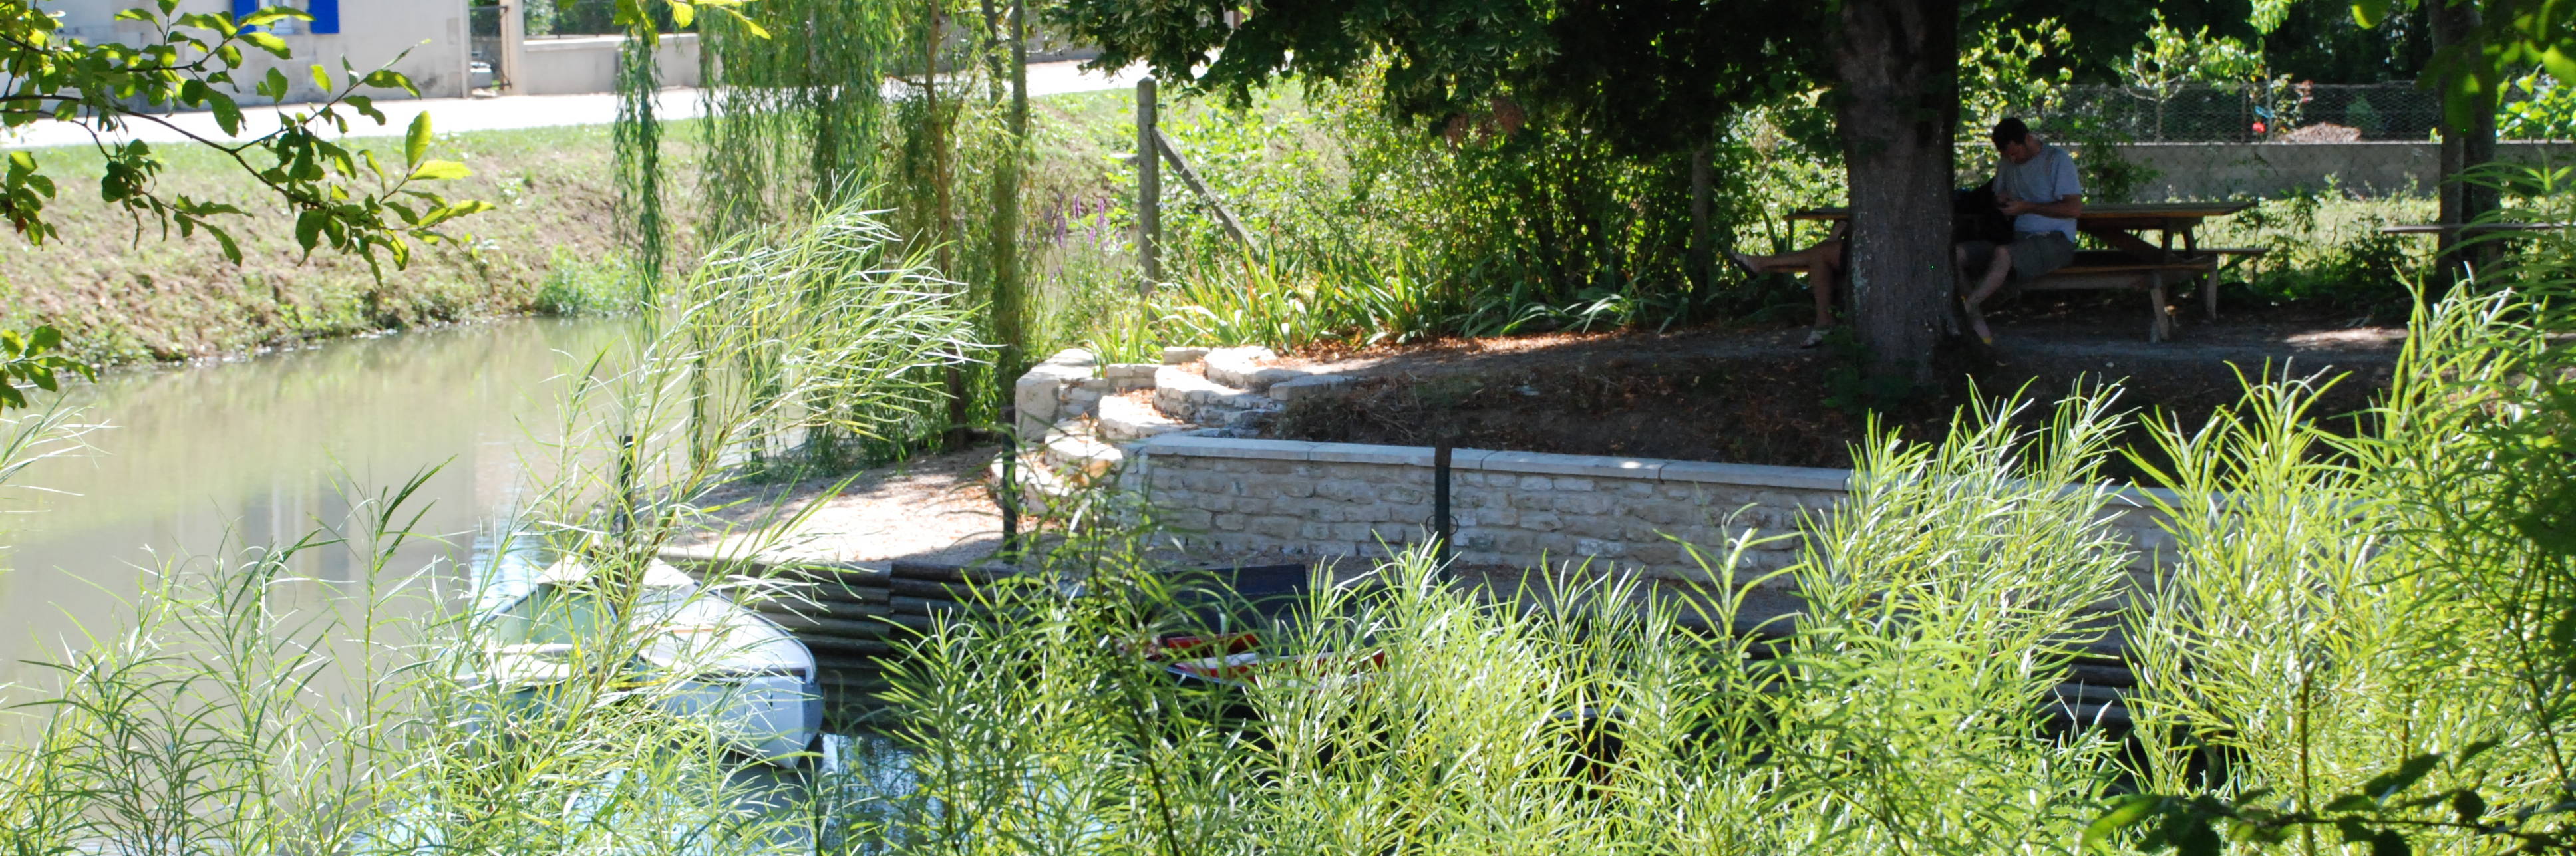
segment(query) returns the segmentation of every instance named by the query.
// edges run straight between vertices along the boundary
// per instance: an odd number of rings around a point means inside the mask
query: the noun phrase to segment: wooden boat
[[[794,767],[821,731],[822,697],[815,659],[808,648],[775,622],[701,587],[679,570],[657,559],[648,564],[625,621],[627,633],[615,633],[617,601],[602,578],[578,559],[564,558],[545,568],[521,594],[499,600],[478,621],[479,649],[468,680],[509,694],[516,704],[542,704],[550,689],[587,670],[615,669],[617,686],[676,716],[704,722],[730,748],[754,759]]]

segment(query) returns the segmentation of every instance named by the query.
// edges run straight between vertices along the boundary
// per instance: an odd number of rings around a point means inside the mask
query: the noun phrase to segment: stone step
[[[1276,359],[1277,355],[1268,348],[1257,346],[1213,348],[1203,358],[1207,379],[1218,384],[1252,392],[1266,392],[1273,384],[1305,378],[1308,373],[1292,369],[1262,366],[1261,363]]]
[[[1067,480],[1079,483],[1086,483],[1109,476],[1124,462],[1125,454],[1117,447],[1092,436],[1087,432],[1071,432],[1061,430],[1051,433],[1041,452],[1041,460],[1046,466],[1042,469],[1061,474]]]
[[[1101,399],[1095,415],[1099,438],[1112,443],[1138,440],[1169,433],[1197,429],[1197,425],[1173,419],[1160,412],[1152,405],[1128,396],[1122,395]]]
[[[1228,386],[1176,367],[1165,366],[1155,374],[1154,404],[1165,415],[1179,421],[1220,428],[1241,428],[1263,419],[1281,407],[1267,395]]]

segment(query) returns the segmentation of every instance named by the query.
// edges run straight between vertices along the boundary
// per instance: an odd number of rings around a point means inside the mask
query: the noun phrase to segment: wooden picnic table
[[[2192,258],[2198,255],[2196,228],[2207,219],[2235,214],[2257,205],[2256,201],[2187,201],[2158,203],[2087,203],[2077,218],[2077,230],[2102,240],[2104,244],[2144,262],[2161,262]],[[1849,218],[1849,208],[1839,206],[1800,210],[1787,215],[1790,220],[1841,221]],[[2182,255],[2175,256],[2172,243],[2178,234],[2184,246]],[[2159,242],[2151,243],[2139,234],[2152,231],[2160,234]]]
[[[2220,265],[2224,260],[2258,257],[2267,252],[2262,248],[2224,248],[2204,250],[2197,245],[2197,228],[2207,219],[2235,214],[2258,204],[2254,201],[2186,201],[2158,203],[2087,203],[2077,218],[2077,229],[2113,249],[2108,253],[2081,253],[2075,263],[2028,286],[2041,289],[2136,288],[2147,290],[2153,313],[2148,338],[2157,342],[2170,338],[2173,331],[2164,307],[2170,275],[2198,279],[2209,319],[2217,316],[2217,281]],[[1789,220],[1838,221],[1849,219],[1850,209],[1838,206],[1800,210],[1787,215]],[[2158,233],[2155,242],[2141,236],[2148,231]],[[2178,235],[2183,246],[2178,254],[2173,244]]]

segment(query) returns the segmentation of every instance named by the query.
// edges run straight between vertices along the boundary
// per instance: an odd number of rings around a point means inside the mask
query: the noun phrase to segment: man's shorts
[[[2009,245],[2012,272],[2011,283],[2018,285],[2066,266],[2073,260],[2075,250],[2072,243],[2062,232],[2020,232]],[[1986,241],[1970,241],[1961,243],[1970,276],[1981,275],[1990,263],[1996,244]]]

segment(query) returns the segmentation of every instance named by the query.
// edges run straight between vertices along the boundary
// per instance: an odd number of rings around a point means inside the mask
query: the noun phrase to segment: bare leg
[[[2011,258],[2008,246],[1997,246],[1992,252],[1978,287],[1963,299],[1967,317],[1972,330],[1982,341],[1991,343],[1994,338],[1979,309],[1982,301],[2000,289],[2011,271]],[[1960,255],[1964,266],[1964,251]]]
[[[1970,306],[1976,306],[2001,288],[2011,271],[2011,258],[2008,246],[1998,246],[1994,251],[1978,288],[1966,298]]]

